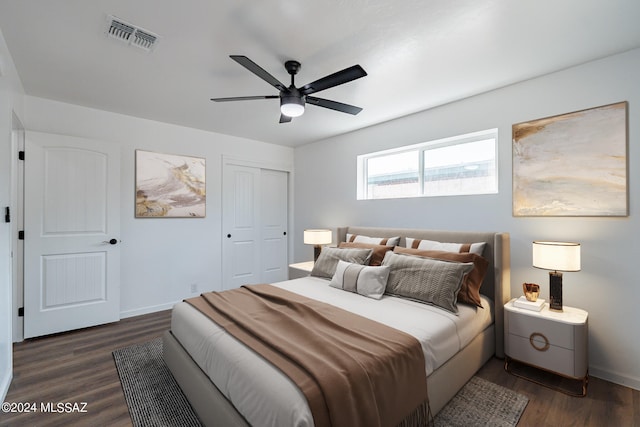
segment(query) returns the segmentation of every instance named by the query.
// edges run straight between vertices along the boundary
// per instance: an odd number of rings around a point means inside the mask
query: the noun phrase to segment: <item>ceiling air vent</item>
[[[108,36],[121,41],[125,43],[142,49],[146,51],[151,52],[155,47],[159,39],[159,36],[148,31],[135,26],[120,19],[113,16],[108,16],[106,32],[105,32]]]

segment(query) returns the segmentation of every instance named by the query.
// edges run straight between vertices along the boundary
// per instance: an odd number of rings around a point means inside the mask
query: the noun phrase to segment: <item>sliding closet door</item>
[[[261,259],[262,281],[266,283],[272,283],[288,280],[288,240],[287,236],[288,224],[288,173],[282,171],[268,170],[263,169],[260,176],[261,188],[261,219],[262,233],[261,237],[262,241],[261,248],[262,254]]]
[[[223,167],[223,221],[222,232],[223,244],[222,289],[233,289],[246,284],[271,283],[287,279],[288,250],[288,173],[248,166],[225,163]]]

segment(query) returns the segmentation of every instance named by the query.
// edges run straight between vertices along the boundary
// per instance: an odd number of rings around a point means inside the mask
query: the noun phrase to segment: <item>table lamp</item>
[[[329,244],[332,242],[332,231],[328,229],[305,229],[304,232],[304,244],[309,244],[314,245],[314,261],[316,261],[321,251],[321,246]]]
[[[563,307],[562,302],[562,271],[580,271],[580,244],[568,242],[533,241],[532,262],[534,267],[549,270],[550,284],[550,309],[558,311],[562,311]]]

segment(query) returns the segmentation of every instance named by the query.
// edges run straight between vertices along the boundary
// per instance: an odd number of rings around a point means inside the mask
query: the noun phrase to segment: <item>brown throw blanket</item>
[[[227,291],[207,293],[186,301],[282,371],[298,386],[307,399],[316,426],[364,426],[426,425],[428,421],[427,389],[424,357],[420,344],[414,337],[389,327],[338,308],[270,285],[253,285]]]

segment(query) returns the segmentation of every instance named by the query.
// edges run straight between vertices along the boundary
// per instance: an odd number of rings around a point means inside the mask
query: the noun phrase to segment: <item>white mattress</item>
[[[258,355],[236,340],[190,305],[183,302],[174,307],[171,324],[172,333],[200,367],[252,426],[313,426],[313,420],[304,395],[287,377]],[[412,335],[421,343],[425,356],[425,369],[428,376],[466,345],[479,333],[493,322],[492,302],[483,295],[483,310],[461,304],[457,315],[432,306],[389,296],[376,300],[331,287],[328,280],[312,277],[306,277],[274,284],[279,287],[356,313]]]

